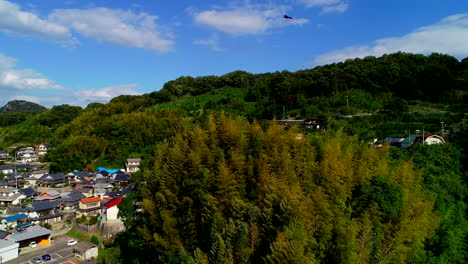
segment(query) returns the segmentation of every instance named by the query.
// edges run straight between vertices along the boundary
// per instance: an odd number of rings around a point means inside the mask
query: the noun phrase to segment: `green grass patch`
[[[92,234],[87,234],[75,229],[76,228],[72,228],[68,233],[67,231],[67,235],[78,240],[82,241],[86,241],[91,242],[91,240]]]

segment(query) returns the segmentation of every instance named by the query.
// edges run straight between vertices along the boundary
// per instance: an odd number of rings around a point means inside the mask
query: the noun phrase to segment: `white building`
[[[10,260],[17,258],[19,253],[19,243],[14,242],[12,241],[0,239],[0,263],[3,263]]]
[[[141,159],[139,158],[130,158],[132,159],[127,159],[126,166],[126,173],[134,173],[140,171],[139,167],[140,165]]]
[[[106,204],[104,208],[105,210],[106,220],[116,220],[120,219],[118,217],[119,208],[118,210],[118,204],[120,204],[123,198],[122,197],[118,197],[118,198],[112,200]]]

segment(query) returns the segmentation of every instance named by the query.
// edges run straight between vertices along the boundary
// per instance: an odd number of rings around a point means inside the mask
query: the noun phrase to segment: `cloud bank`
[[[49,16],[48,20],[64,26],[85,37],[93,39],[99,42],[104,42],[123,46],[147,49],[165,52],[172,49],[173,43],[171,39],[163,37],[162,33],[158,31],[158,26],[155,21],[158,17],[149,15],[145,13],[135,13],[131,11],[116,10],[105,8],[96,8],[92,9],[62,9],[54,10]]]
[[[295,25],[301,25],[309,22],[307,19],[298,18],[291,20],[284,19],[283,16],[290,7],[285,6],[271,5],[245,5],[245,6],[226,9],[215,9],[198,12],[193,12],[193,18],[195,23],[212,28],[218,31],[226,33],[234,36],[245,35],[254,35],[267,33],[270,29],[290,26]]]
[[[76,45],[78,42],[74,35],[78,35],[95,40],[102,43],[109,43],[127,47],[139,48],[164,52],[172,50],[174,43],[170,32],[164,34],[162,28],[156,24],[157,16],[150,15],[143,12],[138,13],[117,9],[101,8],[79,9],[57,9],[51,12],[47,18],[41,18],[37,15],[30,12],[22,11],[19,5],[4,0],[0,0],[0,32],[3,32],[25,36],[38,38],[70,45]]]
[[[371,45],[352,46],[323,54],[315,58],[313,64],[316,65],[322,65],[331,63],[344,61],[351,58],[362,58],[366,56],[380,56],[384,54],[393,53],[400,51],[412,53],[418,53],[427,54],[435,52],[440,53],[449,54],[459,58],[468,56],[468,14],[457,14],[445,18],[435,24],[419,28],[408,34],[403,36],[378,39]]]
[[[25,36],[31,36],[43,39],[66,43],[73,42],[73,39],[71,33],[68,28],[60,24],[55,23],[42,19],[35,14],[27,12],[21,10],[19,6],[8,1],[0,0],[0,31]]]

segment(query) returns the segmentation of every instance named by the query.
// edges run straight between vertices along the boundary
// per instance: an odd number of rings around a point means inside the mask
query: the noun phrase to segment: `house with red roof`
[[[118,217],[118,213],[119,211],[118,206],[122,201],[123,197],[119,197],[109,201],[104,207],[103,209],[103,213],[106,217],[107,220],[115,220],[119,219]]]
[[[87,217],[94,216],[98,215],[101,211],[101,198],[99,197],[88,197],[90,198],[85,198],[81,199],[79,203],[79,207],[77,211],[77,218],[81,217],[83,215]]]

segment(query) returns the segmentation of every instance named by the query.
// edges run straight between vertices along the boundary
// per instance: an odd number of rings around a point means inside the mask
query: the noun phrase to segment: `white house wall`
[[[19,243],[14,243],[16,244],[12,245],[2,248],[0,248],[0,255],[1,263],[14,259],[18,257],[18,253]]]

